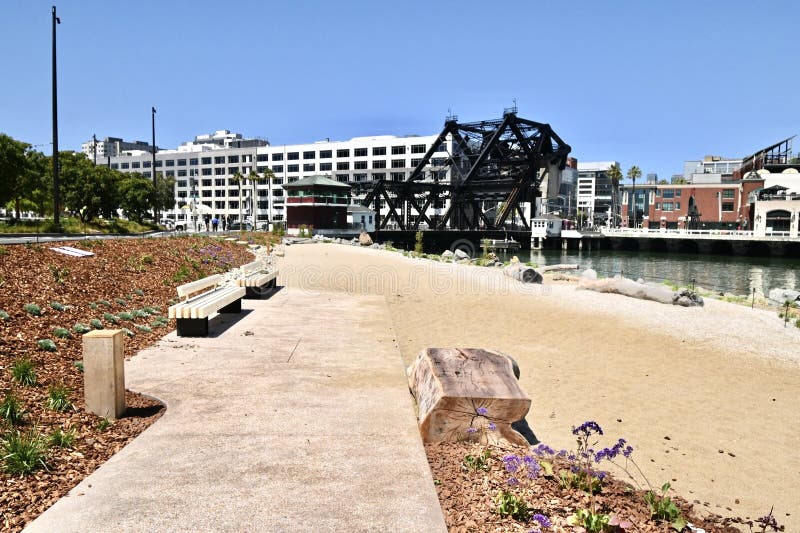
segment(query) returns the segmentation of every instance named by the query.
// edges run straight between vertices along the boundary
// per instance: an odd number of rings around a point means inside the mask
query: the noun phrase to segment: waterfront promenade
[[[138,531],[446,531],[416,423],[401,356],[394,341],[388,308],[383,297],[323,293],[287,288],[267,300],[243,302],[243,315],[214,322],[210,338],[178,338],[172,333],[126,362],[126,387],[162,400],[168,407],[164,416],[26,528],[27,532]]]

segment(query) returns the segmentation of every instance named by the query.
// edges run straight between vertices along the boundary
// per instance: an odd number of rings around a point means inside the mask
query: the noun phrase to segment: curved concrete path
[[[446,530],[417,427],[400,353],[394,342],[388,308],[382,297],[320,293],[284,288],[267,301],[243,300],[243,314],[219,317],[211,323],[211,337],[199,339],[177,338],[174,332],[126,362],[126,385],[130,389],[161,399],[168,407],[164,416],[26,528],[26,532],[117,531],[382,531],[433,532]]]

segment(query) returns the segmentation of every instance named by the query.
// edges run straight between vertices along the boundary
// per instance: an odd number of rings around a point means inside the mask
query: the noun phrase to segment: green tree
[[[13,202],[16,210],[16,218],[20,218],[20,201],[28,196],[30,191],[25,190],[27,183],[26,176],[29,162],[26,156],[26,152],[31,145],[18,141],[5,134],[0,134],[0,185],[0,205],[5,205],[9,202]]]
[[[173,209],[176,203],[174,194],[175,184],[175,177],[167,177],[165,178],[159,175],[157,181],[157,185],[154,191],[154,196],[152,199],[157,211],[167,211]]]
[[[636,228],[637,216],[636,198],[635,189],[635,184],[637,178],[641,177],[642,173],[638,166],[633,165],[628,171],[627,174],[627,178],[632,179],[633,186],[632,193],[632,200],[631,204],[633,213],[632,214],[633,227]]]
[[[242,184],[246,178],[241,172],[237,171],[231,178],[233,180],[238,183],[239,193],[239,227],[242,231],[245,229],[243,217]]]
[[[25,178],[26,184],[24,188],[27,192],[27,197],[20,203],[23,209],[35,211],[40,216],[44,217],[53,213],[53,205],[52,162],[51,158],[38,151],[28,150],[26,153],[27,165]]]
[[[119,183],[120,201],[120,205],[125,216],[135,221],[140,222],[146,217],[152,207],[154,194],[154,188],[152,180],[143,176],[138,173],[131,173],[124,176]]]
[[[611,181],[612,185],[612,220],[609,222],[612,227],[616,227],[620,216],[620,211],[618,203],[619,189],[619,184],[623,175],[620,167],[618,163],[614,163],[606,172],[608,177]]]
[[[90,160],[82,153],[68,152],[61,152],[59,156],[62,194],[64,205],[67,210],[78,215],[83,223],[89,222],[100,215],[110,218],[117,217],[116,211],[119,207],[119,183],[122,174],[118,172],[103,166],[94,166]]]

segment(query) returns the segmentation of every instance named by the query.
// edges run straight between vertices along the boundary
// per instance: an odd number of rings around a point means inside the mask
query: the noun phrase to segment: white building
[[[222,130],[210,135],[202,135],[172,150],[159,150],[156,154],[156,171],[167,177],[175,177],[176,206],[163,215],[180,225],[190,226],[191,210],[184,207],[203,203],[202,212],[218,218],[226,214],[231,222],[252,216],[257,229],[272,221],[285,221],[284,190],[279,186],[312,175],[329,175],[331,179],[356,185],[380,179],[402,181],[407,178],[436,139],[438,135],[397,137],[390,135],[354,138],[347,141],[326,141],[304,144],[274,146],[262,139],[245,139],[241,135]],[[152,178],[152,154],[142,150],[130,150],[108,158],[101,162],[123,172],[137,172]],[[254,168],[261,174],[268,167],[276,177],[270,183],[247,180],[240,186],[232,177],[238,172],[247,177]],[[452,141],[447,140],[432,158],[430,167],[443,166],[452,148]]]
[[[617,161],[594,162],[582,162],[577,163],[578,172],[576,198],[577,209],[583,212],[589,226],[600,224],[612,226],[619,222],[614,220],[619,214],[619,207],[616,200],[619,193],[619,183],[613,183],[606,173],[613,165],[619,165]]]
[[[125,151],[129,151],[136,150],[146,152],[151,152],[151,144],[141,141],[128,142],[120,138],[110,137],[106,137],[105,139],[96,141],[92,139],[81,145],[81,152],[85,154],[88,158],[92,160],[96,159],[99,163],[107,162],[107,157],[114,157],[120,155]]]

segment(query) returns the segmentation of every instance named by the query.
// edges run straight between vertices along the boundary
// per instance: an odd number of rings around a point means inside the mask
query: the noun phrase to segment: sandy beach
[[[575,284],[545,280],[544,285],[524,285],[503,276],[499,269],[451,264],[404,257],[398,253],[333,244],[289,245],[281,262],[281,284],[298,288],[385,296],[390,308],[396,342],[407,365],[424,347],[481,347],[497,349],[515,357],[521,369],[521,385],[533,401],[527,419],[539,439],[556,448],[572,448],[571,426],[595,419],[605,431],[606,445],[624,437],[636,449],[634,457],[654,487],[669,481],[679,494],[718,514],[755,518],[766,514],[774,504],[777,520],[791,531],[800,531],[800,373],[800,328],[784,327],[776,313],[708,299],[703,308],[685,308],[575,289]],[[310,318],[309,327],[325,329]]]

